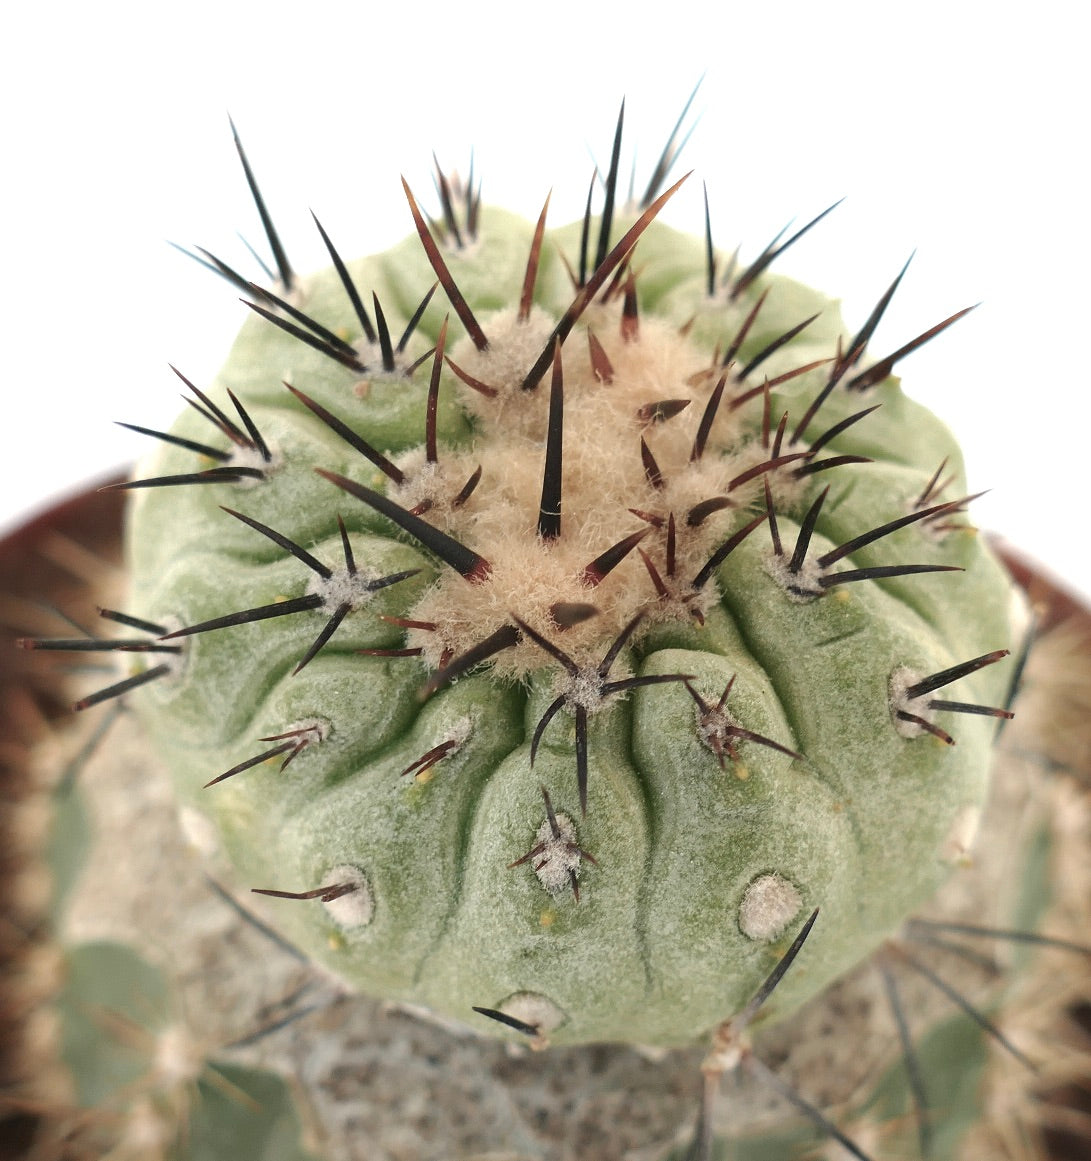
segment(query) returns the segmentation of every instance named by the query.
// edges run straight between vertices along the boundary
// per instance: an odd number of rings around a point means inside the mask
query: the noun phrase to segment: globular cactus
[[[776,998],[787,1010],[861,959],[936,890],[967,849],[986,789],[995,718],[949,711],[1003,704],[1011,673],[992,663],[1012,646],[1010,580],[958,513],[966,506],[959,450],[943,425],[903,395],[888,359],[867,357],[872,321],[849,337],[830,300],[764,270],[774,251],[726,277],[707,264],[704,243],[652,221],[671,190],[555,233],[478,204],[472,187],[434,235],[409,196],[419,233],[386,254],[260,293],[211,396],[200,393],[140,482],[131,511],[132,609],[171,650],[138,707],[190,806],[213,820],[248,883],[315,899],[281,905],[278,922],[312,954],[358,988],[470,1021],[476,1005],[513,1016],[559,1042],[614,1040],[673,1046],[708,1031],[746,1002],[814,907],[823,913],[803,961]],[[415,315],[438,276],[458,321],[431,304]],[[285,760],[240,769],[272,749]]]
[[[123,614],[133,672],[83,704],[128,692],[155,747],[170,766],[192,827],[231,855],[241,881],[273,899],[264,911],[293,942],[354,988],[535,1045],[617,1041],[666,1048],[713,1036],[710,1076],[737,1058],[732,1016],[782,1017],[868,957],[965,862],[989,787],[990,753],[1015,680],[1008,653],[1023,648],[1023,614],[1009,577],[971,526],[960,450],[943,423],[903,394],[894,367],[965,311],[879,358],[869,348],[901,273],[857,333],[845,330],[835,302],[767,269],[805,229],[770,244],[750,266],[723,265],[711,241],[663,226],[665,164],[638,205],[617,201],[620,122],[600,214],[555,231],[481,205],[476,188],[437,177],[443,218],[429,223],[406,185],[415,232],[388,253],[346,264],[320,225],[333,266],[307,279],[291,270],[246,166],[280,270],[274,285],[260,288],[205,251],[197,257],[240,288],[253,309],[214,385],[186,383],[188,408],[160,447],[129,484],[131,595]]]

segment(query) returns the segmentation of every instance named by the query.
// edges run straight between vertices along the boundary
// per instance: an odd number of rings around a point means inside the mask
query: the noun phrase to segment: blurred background
[[[1082,505],[1090,410],[1087,356],[1088,276],[1087,79],[1078,6],[1048,0],[1023,8],[980,3],[655,4],[399,4],[203,3],[180,6],[122,4],[25,6],[6,16],[1,86],[6,172],[2,185],[4,455],[0,456],[0,528],[7,530],[38,508],[141,455],[149,442],[111,421],[167,427],[180,404],[168,359],[200,386],[212,377],[246,311],[231,288],[167,245],[203,246],[245,271],[256,271],[235,231],[266,249],[227,126],[233,116],[294,265],[302,271],[326,262],[308,211],[313,208],[346,256],[390,245],[412,228],[398,178],[401,172],[432,209],[431,157],[464,174],[472,149],[486,198],[534,216],[552,187],[551,224],[579,216],[595,159],[606,164],[619,101],[626,97],[627,150],[643,179],[699,77],[690,119],[696,126],[677,171],[697,170],[665,217],[696,232],[702,225],[701,181],[707,181],[717,247],[752,258],[789,219],[801,224],[844,195],[845,202],[780,260],[775,268],[841,297],[848,328],[856,329],[912,251],[917,254],[870,350],[882,356],[962,307],[980,301],[980,308],[900,365],[906,390],[939,411],[964,441],[972,488],[992,490],[974,506],[975,521],[1022,547],[1088,595],[1091,569]]]

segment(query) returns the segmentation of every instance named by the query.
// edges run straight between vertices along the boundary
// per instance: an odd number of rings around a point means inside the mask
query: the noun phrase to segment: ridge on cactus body
[[[214,386],[188,385],[191,405],[130,484],[131,613],[149,657],[126,684],[190,811],[211,819],[243,882],[271,897],[265,911],[291,939],[356,989],[423,1007],[484,1032],[562,1044],[614,1040],[664,1047],[692,1042],[747,1008],[792,946],[794,960],[762,1014],[781,1017],[862,960],[935,892],[966,856],[987,790],[990,750],[1012,678],[1003,658],[1019,645],[1010,579],[969,524],[960,449],[941,422],[902,393],[894,365],[958,317],[879,357],[869,347],[897,279],[859,333],[846,331],[833,301],[767,269],[787,243],[775,242],[748,268],[723,270],[712,243],[656,220],[674,190],[660,177],[638,207],[616,204],[618,131],[602,214],[556,230],[491,207],[439,174],[443,219],[429,224],[406,186],[415,231],[387,253],[345,263],[323,229],[333,266],[306,279],[293,273],[267,221],[281,277],[263,290],[209,255],[207,264],[243,289],[253,308]]]

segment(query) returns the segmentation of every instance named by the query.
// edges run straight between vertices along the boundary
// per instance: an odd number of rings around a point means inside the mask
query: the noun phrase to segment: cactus
[[[804,963],[776,998],[786,1011],[859,961],[936,890],[964,850],[985,794],[994,718],[949,711],[1003,703],[1010,674],[985,667],[1012,647],[1010,581],[957,513],[966,503],[957,446],[938,421],[903,396],[887,359],[867,358],[868,328],[847,337],[831,301],[763,270],[770,253],[726,279],[706,266],[703,243],[652,221],[674,186],[611,223],[615,170],[602,217],[554,233],[452,194],[446,242],[436,240],[409,194],[419,236],[372,260],[330,270],[260,294],[219,378],[217,397],[200,392],[134,490],[129,533],[133,610],[164,649],[138,710],[191,807],[213,819],[247,881],[312,901],[280,904],[277,922],[311,954],[357,988],[468,1021],[479,1006],[511,1015],[560,1043],[625,1039],[659,1046],[687,1043],[745,1003],[812,908],[823,913]],[[438,277],[465,334],[434,305],[413,313]],[[415,316],[400,341],[382,312]]]
[[[1009,653],[1025,648],[1026,621],[1009,576],[964,517],[969,503],[959,448],[941,421],[903,395],[894,367],[966,311],[877,358],[869,347],[904,269],[857,333],[845,330],[835,302],[767,269],[825,213],[742,268],[723,268],[710,236],[692,238],[661,223],[673,137],[640,204],[618,202],[619,119],[601,212],[557,231],[481,205],[477,189],[437,175],[443,219],[430,223],[405,185],[414,233],[385,254],[346,264],[320,224],[332,267],[300,279],[281,248],[240,143],[239,151],[277,261],[274,285],[259,287],[204,250],[194,256],[241,289],[252,310],[214,386],[185,382],[189,407],[169,432],[148,431],[161,446],[128,483],[130,589],[125,611],[104,610],[125,636],[28,643],[38,647],[111,649],[135,661],[127,677],[81,700],[81,709],[125,694],[169,768],[191,826],[227,854],[278,930],[351,989],[427,1010],[444,1020],[536,1047],[617,1041],[662,1049],[712,1040],[704,1071],[713,1080],[743,1057],[749,1020],[781,1020],[868,958],[965,863],[988,794],[991,752],[1015,685]],[[693,1150],[713,1149],[706,1109]]]
[[[300,1143],[300,1126],[287,1083],[278,1076],[207,1056],[202,1045],[193,1041],[172,1007],[171,989],[164,974],[125,945],[97,942],[77,945],[65,955],[63,987],[58,999],[63,1060],[74,1082],[75,1100],[69,1119],[84,1156],[103,1156],[120,1161],[148,1161],[152,1158],[178,1157],[193,1161],[229,1156],[254,1159],[280,1157],[288,1161],[314,1161]]]

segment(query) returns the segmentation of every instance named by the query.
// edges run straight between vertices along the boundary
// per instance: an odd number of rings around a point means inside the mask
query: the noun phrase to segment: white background
[[[1083,23],[1073,3],[709,4],[632,0],[626,4],[391,5],[270,3],[45,5],[5,17],[2,87],[5,171],[2,194],[4,452],[0,459],[0,527],[142,453],[148,441],[112,425],[113,419],[165,427],[180,404],[168,359],[201,385],[211,377],[245,311],[230,288],[166,245],[200,245],[252,271],[235,231],[263,242],[227,129],[231,111],[296,267],[325,264],[307,209],[316,210],[344,254],[387,246],[411,228],[397,176],[402,172],[431,207],[430,152],[463,171],[472,146],[486,197],[534,215],[552,186],[554,225],[580,213],[594,157],[605,162],[620,97],[627,96],[628,142],[644,175],[698,76],[706,75],[694,107],[701,117],[680,166],[698,170],[667,219],[699,230],[702,178],[708,182],[718,246],[752,256],[793,216],[801,223],[844,194],[847,201],[776,266],[843,298],[849,329],[858,326],[911,251],[918,253],[871,349],[882,355],[963,306],[980,301],[981,308],[901,364],[906,389],[942,413],[965,442],[973,489],[993,489],[974,509],[976,522],[1003,533],[1085,592],[1090,592],[1086,472],[1089,427],[1087,94]]]

